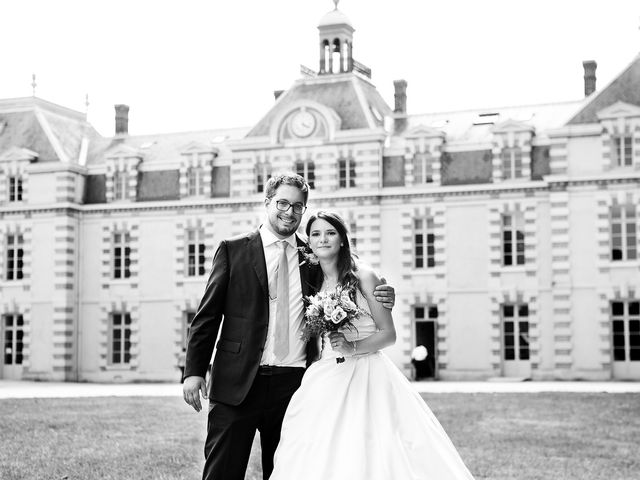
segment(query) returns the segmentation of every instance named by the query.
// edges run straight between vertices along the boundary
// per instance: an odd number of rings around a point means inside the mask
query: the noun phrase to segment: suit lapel
[[[253,267],[257,275],[260,284],[263,289],[265,294],[268,295],[268,279],[266,267],[266,261],[264,255],[264,250],[260,234],[258,230],[257,230],[248,235],[248,245],[250,258],[252,259]]]
[[[316,293],[318,286],[316,285],[317,279],[317,274],[320,269],[316,266],[308,264],[302,252],[300,247],[304,247],[306,243],[296,235],[296,241],[299,248],[298,256],[302,293],[305,296],[309,296]]]

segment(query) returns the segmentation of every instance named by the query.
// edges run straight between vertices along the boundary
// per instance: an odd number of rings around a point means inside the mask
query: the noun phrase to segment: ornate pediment
[[[123,157],[128,158],[137,158],[142,159],[144,154],[138,149],[123,143],[120,143],[108,149],[105,153],[105,158],[119,158]]]
[[[518,120],[512,119],[508,119],[496,125],[492,128],[492,133],[520,132],[535,131],[533,126]]]
[[[414,127],[405,132],[404,137],[407,138],[435,138],[440,137],[444,138],[446,136],[445,132],[432,127],[421,124]]]
[[[597,112],[597,116],[599,120],[612,119],[622,118],[627,117],[640,117],[640,107],[621,101],[619,101]]]
[[[0,154],[0,162],[19,161],[27,161],[32,162],[38,160],[38,154],[35,152],[26,148],[18,147],[13,146]]]
[[[216,154],[220,151],[218,148],[206,143],[199,141],[192,141],[180,149],[181,154],[206,153],[211,153]]]

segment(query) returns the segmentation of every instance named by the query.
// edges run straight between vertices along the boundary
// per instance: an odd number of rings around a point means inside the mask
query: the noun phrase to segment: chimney
[[[277,100],[284,92],[284,90],[274,90],[274,99]]]
[[[400,133],[406,129],[407,123],[406,95],[407,81],[402,79],[393,81],[395,92],[394,97],[395,103],[394,114],[394,132]]]
[[[591,59],[587,61],[583,61],[584,73],[584,93],[586,97],[593,93],[596,89],[596,73],[597,63]]]
[[[115,107],[115,135],[128,135],[128,118],[129,106],[122,104],[116,104]]]
[[[394,113],[406,114],[406,96],[407,80],[396,80],[392,83],[394,83],[395,95],[394,93],[395,106]]]

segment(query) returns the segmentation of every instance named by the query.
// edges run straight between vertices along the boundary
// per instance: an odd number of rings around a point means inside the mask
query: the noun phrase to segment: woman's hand
[[[341,353],[344,355],[350,356],[354,353],[354,349],[353,342],[347,341],[343,333],[341,332],[333,332],[329,333],[330,340],[332,349]]]

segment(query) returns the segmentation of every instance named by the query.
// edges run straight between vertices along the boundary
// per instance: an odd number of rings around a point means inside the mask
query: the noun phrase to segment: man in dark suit
[[[318,356],[317,342],[304,343],[299,336],[303,315],[303,296],[312,295],[321,284],[321,271],[307,264],[298,248],[305,244],[295,234],[306,208],[309,187],[302,177],[293,173],[273,176],[267,183],[265,203],[267,221],[256,230],[221,242],[215,255],[212,269],[203,298],[191,325],[186,358],[183,392],[185,401],[197,411],[201,410],[200,396],[210,399],[203,480],[243,480],[256,430],[260,431],[262,455],[263,479],[267,480],[273,469],[273,456],[279,440],[282,421],[292,395],[300,385],[305,368]],[[382,286],[376,290],[379,300],[392,307],[395,299],[392,287]],[[218,333],[219,338],[211,372],[209,393],[205,391],[205,377]]]

